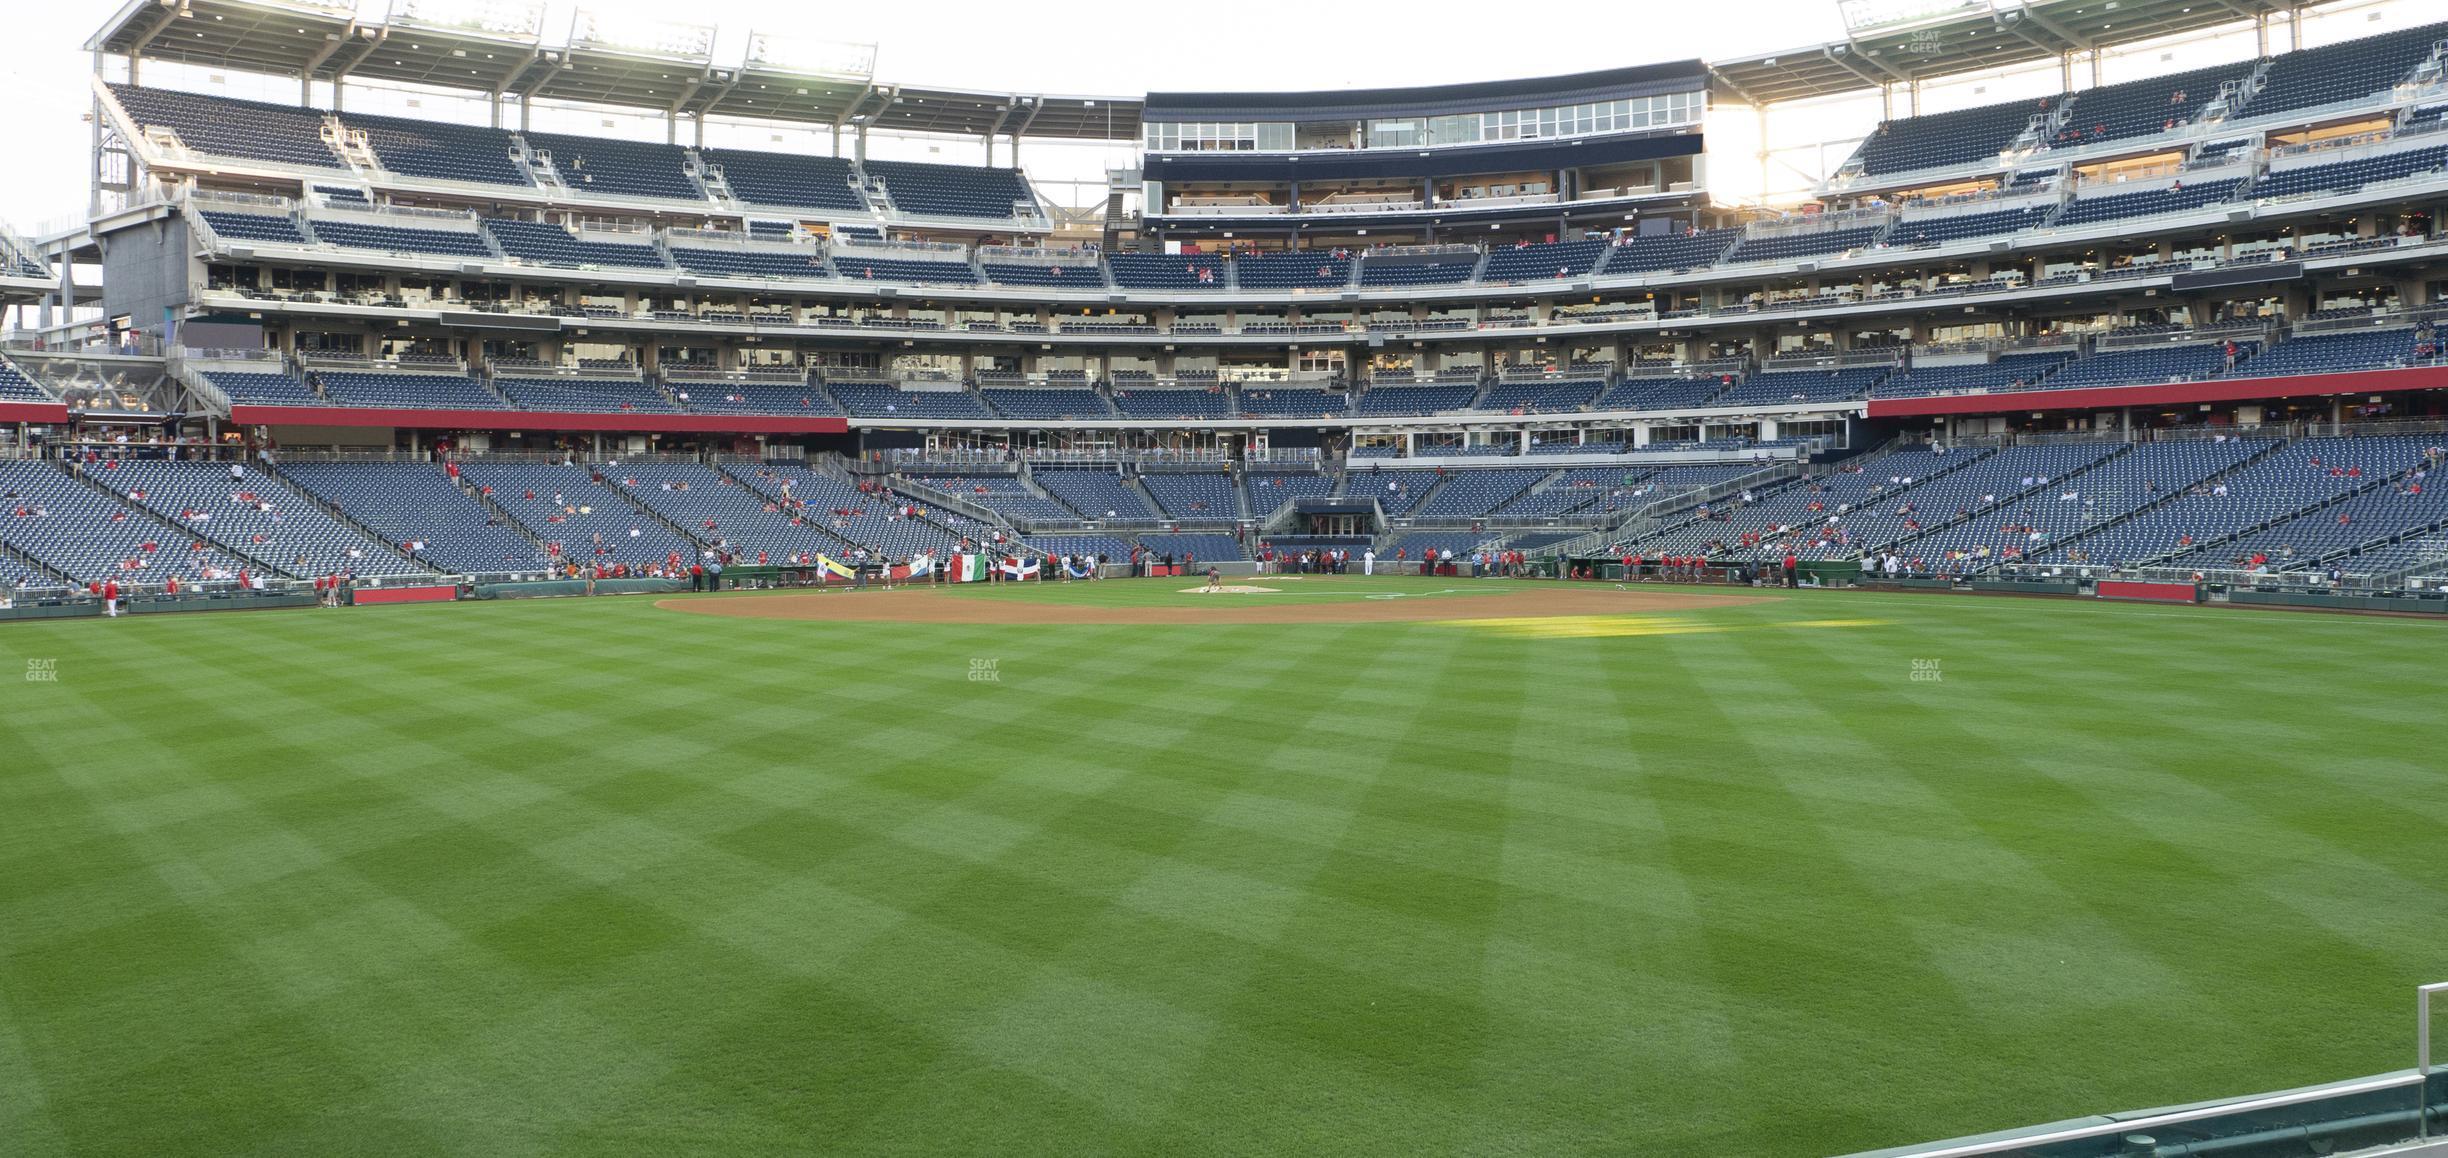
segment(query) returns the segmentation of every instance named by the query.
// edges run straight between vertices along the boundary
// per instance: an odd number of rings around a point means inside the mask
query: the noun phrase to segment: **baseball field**
[[[1817,1155],[2374,1073],[2411,1064],[2411,988],[2448,975],[2448,819],[2440,690],[2448,624],[2346,616],[1930,596],[1264,577],[1212,595],[1181,579],[946,591],[606,598],[13,623],[0,635],[0,1154],[1132,1154]]]

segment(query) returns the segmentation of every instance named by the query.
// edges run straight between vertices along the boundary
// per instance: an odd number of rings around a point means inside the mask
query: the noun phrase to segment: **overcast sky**
[[[1841,34],[1835,0],[1753,0],[1707,5],[1579,0],[1511,6],[1447,0],[1408,3],[1016,5],[1004,0],[930,0],[926,3],[838,4],[782,0],[548,0],[543,24],[548,43],[566,39],[574,11],[582,7],[607,19],[654,20],[683,9],[689,22],[718,27],[717,62],[739,62],[750,30],[878,45],[877,77],[884,81],[1008,91],[1133,96],[1152,90],[1326,89],[1451,82],[1559,73],[1695,57],[1726,57],[1816,43]],[[85,205],[89,57],[80,47],[119,7],[119,0],[2,0],[12,50],[0,58],[0,91],[10,112],[13,170],[0,186],[0,217],[28,232],[46,220],[80,213]],[[377,19],[389,0],[369,0],[360,7]]]

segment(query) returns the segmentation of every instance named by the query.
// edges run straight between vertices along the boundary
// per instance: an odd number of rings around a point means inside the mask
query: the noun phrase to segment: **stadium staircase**
[[[326,113],[323,118],[320,133],[323,143],[362,180],[382,176],[385,170],[371,147],[366,132],[348,128],[337,113]]]

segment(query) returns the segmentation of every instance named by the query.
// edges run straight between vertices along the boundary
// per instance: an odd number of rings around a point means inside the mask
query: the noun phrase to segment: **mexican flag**
[[[947,569],[948,577],[952,582],[980,582],[986,578],[986,560],[981,556],[974,554],[959,554],[952,557]]]

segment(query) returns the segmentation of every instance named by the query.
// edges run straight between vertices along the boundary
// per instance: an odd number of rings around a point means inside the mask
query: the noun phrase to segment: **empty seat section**
[[[1747,237],[1734,247],[1725,260],[1732,262],[1770,261],[1848,252],[1866,246],[1879,233],[1879,227],[1860,227],[1764,237]]]
[[[478,232],[366,224],[361,222],[324,219],[309,222],[319,239],[339,247],[405,254],[468,257],[490,259],[496,255]]]
[[[1473,254],[1463,257],[1425,261],[1369,256],[1360,261],[1359,284],[1365,287],[1389,287],[1451,285],[1470,281],[1478,267],[1478,256]]]
[[[1883,122],[1859,147],[1856,156],[1866,174],[1876,175],[1993,161],[2023,133],[2033,117],[2050,109],[2056,98],[2017,101]]]
[[[583,241],[565,227],[556,223],[487,218],[483,223],[505,254],[528,262],[572,266],[586,265],[669,269],[659,251],[650,244]]]
[[[1615,246],[1605,261],[1605,272],[1611,274],[1676,271],[1700,268],[1716,263],[1742,236],[1742,229],[1727,228],[1635,237]]]
[[[992,416],[976,395],[965,390],[903,390],[886,383],[831,382],[826,387],[848,414],[863,417],[950,418],[987,418]]]
[[[1949,366],[1915,367],[1873,388],[1872,398],[1928,396],[1963,393],[2009,391],[2035,388],[2071,358],[2066,352],[2008,354],[1986,363]]]
[[[572,192],[660,198],[696,202],[707,200],[704,193],[687,171],[686,151],[673,145],[533,132],[523,135],[532,149],[549,153],[555,173]]]
[[[365,132],[368,144],[385,170],[405,176],[468,181],[532,189],[533,179],[523,163],[514,158],[515,147],[511,134],[499,129],[391,117],[342,114],[344,126]]]
[[[714,276],[798,279],[831,277],[831,273],[821,254],[813,250],[798,252],[775,250],[730,250],[674,246],[670,251],[674,262],[683,269]]]
[[[987,388],[980,391],[981,397],[994,410],[1009,417],[1060,421],[1114,416],[1114,410],[1095,390],[1087,388]]]
[[[1580,241],[1519,245],[1494,249],[1488,256],[1482,280],[1491,283],[1524,283],[1587,275],[1608,253],[1610,243],[1603,240]]]
[[[2198,184],[2186,184],[2148,191],[2078,198],[2061,212],[2053,224],[2058,227],[2193,210],[2228,199],[2241,183],[2241,179],[2226,179]]]
[[[1143,520],[1158,517],[1159,512],[1142,496],[1125,485],[1118,474],[1109,470],[1039,470],[1031,473],[1037,484],[1081,515],[1093,519],[1115,518]]]
[[[965,262],[874,258],[860,253],[836,254],[835,266],[842,277],[857,280],[873,280],[933,284],[974,284],[978,281],[975,269]]]
[[[1142,474],[1140,482],[1167,517],[1181,521],[1234,521],[1240,518],[1239,497],[1230,474],[1219,472],[1180,473],[1162,472]]]
[[[344,171],[348,169],[321,140],[323,115],[319,110],[111,83],[108,88],[136,125],[169,128],[187,148],[201,154]]]
[[[2393,88],[2429,58],[2437,41],[2448,37],[2448,24],[2431,24],[2327,46],[2279,55],[2272,59],[2261,86],[2246,105],[2241,115],[2250,118],[2375,97]]]
[[[2255,69],[2251,61],[2205,67],[2176,74],[2104,86],[2073,94],[2069,119],[2047,143],[2052,148],[2069,148],[2167,132],[2190,122],[2217,96],[2223,82],[2244,80]]]
[[[473,379],[462,375],[335,371],[317,371],[313,375],[329,403],[346,406],[417,409],[473,409],[494,410],[509,409],[507,403]]]
[[[2418,353],[2415,332],[2410,326],[2390,329],[2314,335],[2294,338],[2241,361],[2230,377],[2253,377],[2384,369],[2431,362],[2437,359],[2436,341],[2429,356]]]
[[[1015,216],[1015,205],[1024,204],[1034,213],[1034,198],[1019,170],[893,161],[866,161],[862,167],[869,176],[882,181],[895,207],[907,214],[1010,220]]]
[[[1117,385],[1113,392],[1112,401],[1118,412],[1125,417],[1163,419],[1228,417],[1232,413],[1230,395],[1222,389],[1162,388],[1127,389]]]
[[[2369,184],[2438,171],[2448,165],[2448,146],[2436,146],[2382,154],[2343,162],[2271,170],[2252,187],[2252,197],[2273,198],[2318,193],[2348,193]]]
[[[2109,351],[2073,362],[2046,380],[2047,389],[2137,385],[2200,380],[2218,376],[2228,368],[2223,342],[2209,342],[2162,347]]]
[[[55,463],[30,460],[0,460],[0,543],[79,583],[112,579],[124,584],[158,585],[174,577],[183,583],[234,577],[241,568],[262,569],[209,542],[199,531],[168,524],[117,496],[67,476]]]
[[[1604,382],[1595,378],[1497,383],[1475,409],[1495,412],[1550,413],[1574,411],[1586,407],[1604,386]]]
[[[461,464],[461,480],[484,489],[489,499],[525,530],[550,546],[558,546],[557,559],[580,564],[627,564],[633,567],[667,563],[676,554],[684,565],[698,558],[703,543],[674,533],[666,523],[638,507],[611,486],[594,483],[587,467],[571,465],[505,464],[479,460]]]
[[[496,377],[493,384],[520,409],[557,412],[678,412],[675,403],[650,384],[632,379],[600,379],[565,377],[504,377]]]
[[[1627,378],[1605,392],[1591,408],[1598,410],[1661,410],[1699,407],[1731,384],[1715,376],[1697,377]]]
[[[1217,288],[1227,283],[1229,270],[1220,257],[1212,254],[1138,254],[1116,253],[1108,256],[1107,261],[1115,285],[1122,288],[1163,289],[1186,289]]]
[[[222,391],[234,403],[244,405],[298,406],[323,406],[327,403],[296,377],[285,373],[228,372],[214,371],[203,373],[205,380]]]
[[[700,152],[709,165],[719,167],[735,198],[748,204],[812,208],[866,214],[870,208],[856,187],[851,161],[842,158],[769,153],[746,150],[708,149]]]
[[[667,386],[684,408],[692,412],[779,415],[839,415],[843,410],[817,386],[803,383],[786,385],[767,383],[677,382]]]
[[[1350,258],[1335,256],[1332,251],[1293,250],[1280,252],[1245,254],[1235,259],[1235,275],[1239,285],[1246,289],[1340,288],[1349,284],[1351,276]]]
[[[234,213],[207,209],[200,214],[212,231],[225,240],[252,240],[304,245],[310,243],[291,218],[270,215]]]
[[[306,492],[440,571],[457,574],[540,570],[549,564],[549,556],[538,544],[504,517],[460,489],[439,467],[428,463],[287,463],[280,468],[283,475]]]
[[[1363,415],[1425,415],[1469,408],[1479,391],[1477,383],[1374,387],[1360,395],[1355,413]]]
[[[427,574],[427,570],[387,544],[332,516],[327,509],[256,466],[218,462],[131,460],[87,471],[87,476],[193,534],[213,540],[232,552],[294,577],[339,573],[371,576]]]
[[[1308,417],[1346,414],[1350,412],[1349,396],[1341,392],[1316,389],[1244,385],[1239,392],[1238,412],[1245,414],[1263,416]]]
[[[2013,209],[1918,219],[1898,223],[1890,232],[1886,242],[1894,246],[1932,246],[1970,238],[2002,235],[2039,227],[2054,209],[2055,205],[2035,205]]]

